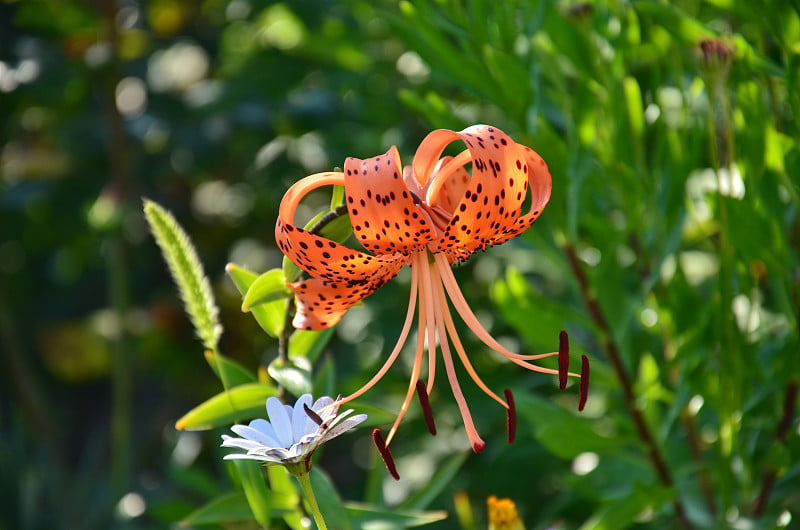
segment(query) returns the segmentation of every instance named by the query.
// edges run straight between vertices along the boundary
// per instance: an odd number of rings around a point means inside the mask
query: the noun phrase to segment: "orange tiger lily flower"
[[[348,157],[343,172],[327,172],[309,176],[295,183],[282,198],[275,236],[281,251],[311,278],[289,284],[296,294],[297,313],[292,324],[299,329],[320,330],[335,325],[349,308],[391,280],[404,265],[412,266],[411,290],[406,318],[398,342],[377,374],[360,389],[336,402],[340,404],[357,398],[375,385],[394,363],[407,339],[416,313],[419,330],[411,379],[402,407],[386,439],[377,428],[372,435],[393,477],[398,478],[388,447],[414,395],[418,393],[429,430],[436,434],[428,398],[433,386],[436,368],[436,340],[437,336],[447,376],[474,452],[480,452],[485,444],[477,432],[454,370],[453,349],[475,384],[507,410],[508,441],[513,442],[516,423],[513,395],[506,388],[503,399],[489,389],[476,373],[457,334],[450,305],[483,343],[518,365],[532,371],[559,375],[562,390],[569,376],[581,378],[579,409],[583,408],[588,387],[588,360],[583,355],[581,375],[568,372],[568,341],[565,331],[561,334],[559,352],[525,356],[505,349],[485,330],[467,304],[450,267],[493,245],[501,244],[528,229],[539,216],[551,196],[551,176],[543,159],[534,150],[516,143],[499,129],[485,125],[476,125],[459,132],[441,129],[431,132],[421,143],[410,166],[402,167],[396,146],[382,155],[363,160]],[[356,239],[368,253],[353,249],[304,230],[293,223],[295,211],[302,198],[314,189],[330,185],[344,185],[348,212]],[[449,143],[461,140],[467,148],[455,157],[441,157]],[[538,366],[531,361],[557,355],[559,370]],[[427,385],[420,380],[426,345],[428,350]],[[528,212],[522,212],[528,193],[531,199]]]

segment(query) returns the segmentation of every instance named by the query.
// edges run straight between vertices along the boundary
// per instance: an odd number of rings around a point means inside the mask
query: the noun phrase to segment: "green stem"
[[[313,517],[319,530],[328,530],[322,514],[319,508],[310,480],[310,473],[295,474],[300,484]]]
[[[727,205],[728,198],[724,192],[722,169],[727,169],[729,194],[733,190],[733,132],[730,126],[728,105],[723,78],[709,78],[710,111],[708,117],[709,144],[712,166],[716,176],[718,189],[716,198],[719,229],[717,248],[720,264],[718,284],[721,309],[719,313],[719,350],[720,362],[720,410],[719,447],[721,455],[721,483],[719,489],[725,507],[731,505],[733,478],[729,463],[733,453],[740,424],[740,397],[738,381],[742,380],[740,356],[736,355],[735,319],[732,314],[734,275],[734,256],[732,243],[730,238]]]

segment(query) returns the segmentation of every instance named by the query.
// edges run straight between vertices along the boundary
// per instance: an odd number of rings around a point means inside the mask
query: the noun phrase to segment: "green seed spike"
[[[215,302],[209,281],[205,274],[194,247],[186,233],[171,214],[153,201],[144,198],[144,214],[178,288],[186,310],[204,347],[217,353],[218,342],[222,332],[222,327],[218,321],[218,308]]]

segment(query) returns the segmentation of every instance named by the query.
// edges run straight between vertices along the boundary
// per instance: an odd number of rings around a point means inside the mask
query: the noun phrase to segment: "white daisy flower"
[[[325,395],[312,404],[312,395],[304,394],[296,402],[294,407],[282,404],[276,397],[270,397],[265,404],[270,421],[256,418],[247,425],[234,425],[230,429],[240,437],[222,435],[222,447],[231,447],[244,450],[246,453],[234,453],[226,455],[224,459],[249,459],[285,465],[293,472],[296,464],[305,463],[304,470],[296,469],[301,472],[307,472],[311,466],[311,456],[320,445],[355,427],[367,418],[367,414],[359,414],[348,417],[353,410],[349,409],[340,414],[338,405],[331,406],[335,401]]]

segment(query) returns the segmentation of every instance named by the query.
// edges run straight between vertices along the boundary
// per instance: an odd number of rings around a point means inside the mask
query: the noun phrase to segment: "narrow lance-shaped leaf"
[[[274,300],[242,309],[251,313],[263,330],[272,337],[278,337],[283,333],[286,317],[286,307],[285,300],[278,298]],[[226,271],[240,293],[244,296],[249,292],[252,285],[260,276],[235,264],[231,263],[226,266]],[[281,278],[280,289],[284,289],[283,274],[280,270],[274,269],[261,276],[273,274]]]
[[[213,499],[202,507],[195,510],[181,520],[180,524],[183,526],[192,526],[206,524],[228,524],[251,520],[253,516],[245,495],[239,492],[228,493]]]
[[[233,387],[210,398],[192,409],[176,422],[176,428],[180,430],[204,430],[228,425],[239,420],[261,416],[264,412],[264,405],[268,397],[277,395],[277,388],[259,383],[250,383]]]
[[[293,296],[293,292],[287,287],[281,269],[272,269],[262,274],[252,281],[244,296],[242,307],[242,311],[249,311],[256,306],[276,301],[283,301],[288,297]]]
[[[205,353],[206,361],[214,372],[221,380],[225,381],[228,387],[238,386],[238,385],[258,382],[255,374],[240,364],[219,354],[216,354],[208,349]]]
[[[315,467],[310,471],[310,478],[312,486],[323,514],[325,515],[326,523],[332,528],[343,530],[350,530],[351,526],[340,497],[329,477],[320,469]]]
[[[172,215],[153,201],[144,199],[144,212],[156,241],[162,252],[174,280],[177,285],[186,310],[195,328],[197,334],[207,349],[216,351],[222,328],[218,321],[218,311],[208,279],[205,274],[196,252],[188,236]]]
[[[266,485],[260,464],[259,466],[257,462],[238,461],[234,462],[240,478],[242,487],[253,515],[260,525],[264,528],[268,528],[271,516],[271,510],[270,493]]]

